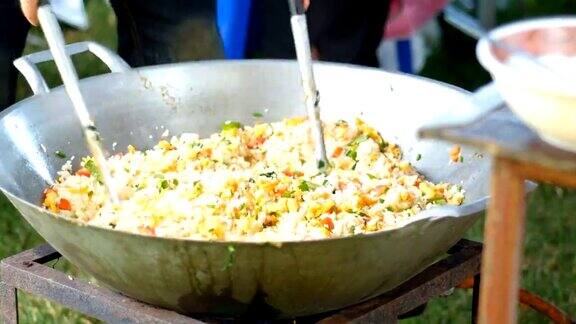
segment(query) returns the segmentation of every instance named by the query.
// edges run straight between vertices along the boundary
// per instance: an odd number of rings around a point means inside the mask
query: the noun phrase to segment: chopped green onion
[[[262,176],[270,178],[276,177],[276,173],[273,171],[269,172],[260,174],[260,176]]]
[[[93,159],[89,159],[85,161],[84,166],[85,168],[89,170],[92,175],[98,180],[96,181],[102,182],[103,180],[102,175],[99,169],[96,165],[96,164]]]
[[[462,156],[460,156],[460,161],[461,163],[464,162],[464,157]]]
[[[422,157],[422,155],[421,154],[417,154],[416,159],[416,161],[419,161]]]
[[[304,180],[299,184],[298,188],[302,191],[307,191],[314,190],[319,186],[315,184]]]
[[[263,117],[263,114],[259,112],[256,112],[252,113],[252,116],[256,118],[260,118]]]
[[[368,178],[374,180],[372,179],[377,179],[377,177],[369,173],[367,174]]]
[[[383,140],[379,145],[380,151],[384,153],[385,149],[389,146],[389,143]]]
[[[226,121],[222,126],[222,131],[227,131],[235,129],[238,129],[243,127],[241,123],[236,121]]]
[[[446,199],[442,198],[437,198],[430,201],[433,202],[431,203],[438,205],[443,205],[447,204],[447,203]]]
[[[58,150],[54,152],[55,156],[62,159],[66,158],[66,154],[63,152]]]
[[[354,160],[356,160],[357,156],[357,151],[352,149],[351,149],[347,151],[345,155],[353,159]]]
[[[195,147],[202,148],[203,146],[204,145],[200,142],[194,142],[189,145],[191,149],[192,148],[197,148]]]
[[[362,142],[367,140],[369,137],[365,135],[360,135],[356,137],[347,145],[351,147],[356,147],[358,145]]]
[[[362,217],[368,217],[368,215],[366,213],[362,212],[357,212],[355,213]]]

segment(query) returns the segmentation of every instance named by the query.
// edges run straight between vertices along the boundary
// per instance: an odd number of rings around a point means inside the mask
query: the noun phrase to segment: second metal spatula
[[[291,25],[295,46],[297,58],[302,80],[308,117],[315,144],[315,156],[320,170],[325,170],[328,165],[320,116],[319,102],[320,98],[316,87],[312,65],[312,59],[306,19],[302,0],[288,0],[291,14]]]

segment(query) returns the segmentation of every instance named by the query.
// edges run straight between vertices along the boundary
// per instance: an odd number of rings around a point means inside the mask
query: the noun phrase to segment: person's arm
[[[20,3],[22,11],[27,20],[33,25],[36,26],[39,24],[37,14],[38,4],[38,0],[20,0]]]

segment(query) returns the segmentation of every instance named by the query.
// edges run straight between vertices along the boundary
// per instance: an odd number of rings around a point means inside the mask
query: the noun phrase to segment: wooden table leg
[[[479,324],[515,323],[517,319],[516,311],[517,309],[521,258],[523,243],[525,215],[525,194],[524,179],[514,169],[514,165],[506,160],[495,158],[492,171],[491,196],[486,222],[484,237],[484,246],[482,264],[482,275],[480,295]]]

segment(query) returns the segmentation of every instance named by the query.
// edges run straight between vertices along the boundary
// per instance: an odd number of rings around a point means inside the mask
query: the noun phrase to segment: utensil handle
[[[291,15],[292,16],[302,15],[306,12],[305,11],[303,0],[288,0],[289,7]]]
[[[106,159],[100,143],[100,136],[92,119],[85,103],[79,84],[77,74],[72,61],[67,52],[64,36],[56,17],[52,11],[50,5],[44,5],[38,8],[38,19],[43,32],[64,85],[64,88],[71,102],[77,117],[84,131],[84,135],[90,151],[95,158],[96,164],[102,173],[104,185],[109,193],[112,203],[118,202],[118,197]]]
[[[481,25],[479,21],[456,7],[455,5],[449,3],[444,10],[444,19],[450,24],[454,27],[458,29],[469,36],[477,40],[481,38],[486,35],[486,29]]]
[[[311,52],[308,35],[306,16],[302,14],[291,16],[291,25],[295,42],[295,49],[301,75],[306,105],[313,138],[315,143],[315,153],[318,164],[318,168],[324,170],[328,165],[321,120],[320,115],[319,101],[320,101],[319,93],[316,86],[312,63]]]
[[[25,78],[34,94],[45,94],[50,91],[45,80],[36,65],[43,62],[52,61],[53,57],[49,49],[23,56],[17,59],[13,63],[15,66]],[[107,48],[95,42],[86,41],[66,45],[65,50],[68,55],[73,55],[88,52],[92,53],[97,57],[109,68],[112,73],[120,73],[125,72],[131,69],[129,65],[119,56],[115,53]]]

